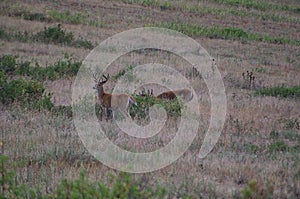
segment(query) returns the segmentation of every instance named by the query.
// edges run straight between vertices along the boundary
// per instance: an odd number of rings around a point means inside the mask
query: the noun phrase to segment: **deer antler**
[[[104,83],[102,84],[106,83],[109,79],[110,77],[109,73],[106,77],[103,73],[102,77],[103,76],[105,80],[100,83]]]
[[[98,72],[94,72],[96,73],[93,73],[93,77],[95,82],[98,83],[100,79],[99,77],[99,73]]]
[[[98,83],[100,82],[100,75],[98,72],[94,72],[96,73],[93,73],[93,77],[95,82]],[[104,74],[102,75],[105,80],[101,81],[102,84],[103,82],[103,84],[107,82],[109,80],[110,76],[109,73],[106,77]]]

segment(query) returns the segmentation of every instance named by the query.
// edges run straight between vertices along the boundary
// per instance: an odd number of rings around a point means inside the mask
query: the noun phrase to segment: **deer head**
[[[94,73],[93,76],[94,80],[96,84],[93,88],[95,89],[99,89],[99,88],[103,87],[104,84],[108,81],[110,77],[109,74],[106,76],[104,74],[101,76],[105,79],[103,80],[100,79],[98,74],[96,73]]]

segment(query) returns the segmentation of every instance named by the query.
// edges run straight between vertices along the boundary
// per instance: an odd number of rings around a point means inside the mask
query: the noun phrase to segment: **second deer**
[[[118,110],[130,118],[129,110],[132,105],[133,104],[137,105],[136,100],[131,96],[127,94],[113,94],[105,93],[103,86],[109,79],[109,73],[107,76],[103,75],[104,80],[101,81],[99,77],[97,77],[97,73],[93,74],[94,80],[96,84],[93,89],[96,89],[98,93],[98,97],[100,104],[104,110],[105,111],[106,121],[108,121],[109,110],[113,111],[112,112],[113,120],[114,118],[114,111]]]
[[[180,97],[186,102],[188,102],[192,100],[193,96],[193,94],[191,90],[187,89],[178,89],[180,90],[168,91],[164,92],[156,96],[158,98],[156,99],[161,99],[172,100],[178,98],[176,97]]]

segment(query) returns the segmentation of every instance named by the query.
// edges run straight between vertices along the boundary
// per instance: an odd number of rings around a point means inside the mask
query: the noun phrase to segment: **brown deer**
[[[104,80],[102,81],[98,78],[96,74],[93,74],[94,80],[97,84],[93,88],[97,90],[100,104],[104,110],[105,112],[106,117],[106,121],[108,121],[108,111],[111,110],[112,112],[113,120],[114,118],[114,111],[118,110],[125,114],[130,118],[129,110],[132,104],[138,105],[137,104],[135,100],[132,96],[125,94],[113,94],[105,93],[103,86],[109,79],[109,73],[107,76],[103,75]],[[102,117],[102,113],[101,111],[101,115]]]
[[[185,102],[189,102],[193,98],[193,94],[191,90],[187,89],[178,89],[180,90],[168,91],[164,92],[156,96],[157,99],[161,99],[172,100],[178,98],[176,97],[181,97]]]

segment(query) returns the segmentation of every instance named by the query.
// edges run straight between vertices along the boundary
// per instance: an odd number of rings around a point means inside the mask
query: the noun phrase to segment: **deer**
[[[106,77],[103,73],[103,76],[104,80],[100,80],[100,78],[98,78],[96,73],[93,74],[93,75],[95,83],[96,83],[94,87],[93,88],[97,90],[98,96],[98,97],[100,104],[104,110],[105,111],[106,121],[108,121],[108,111],[111,110],[112,112],[112,119],[114,119],[114,111],[118,110],[120,111],[128,117],[131,118],[129,111],[132,104],[138,106],[136,100],[131,96],[127,94],[113,94],[105,93],[103,86],[109,79],[110,78],[109,73]],[[101,111],[101,115],[102,117],[102,113]]]
[[[157,99],[161,99],[170,100],[177,99],[175,98],[180,97],[186,102],[188,102],[192,100],[193,96],[193,94],[191,90],[187,89],[178,89],[180,90],[168,91],[164,92],[156,96]]]

